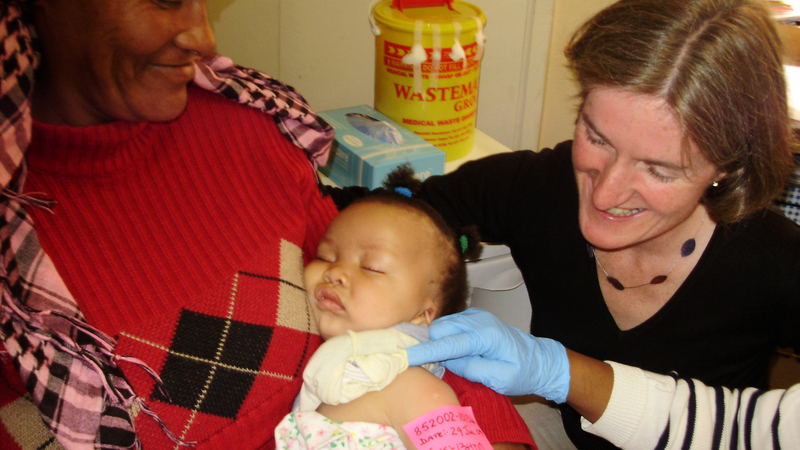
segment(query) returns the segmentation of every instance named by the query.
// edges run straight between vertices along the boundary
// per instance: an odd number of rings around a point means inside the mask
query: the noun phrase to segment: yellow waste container
[[[376,35],[375,82],[375,109],[401,124],[445,152],[446,162],[463,157],[472,150],[477,110],[481,60],[484,52],[485,37],[483,30],[487,20],[481,9],[467,2],[454,0],[451,5],[419,7],[398,9],[392,8],[392,0],[383,0],[372,9],[373,31]]]

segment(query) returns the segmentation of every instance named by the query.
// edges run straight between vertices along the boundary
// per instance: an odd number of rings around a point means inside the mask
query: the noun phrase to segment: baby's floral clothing
[[[405,448],[396,431],[391,427],[379,424],[363,422],[334,422],[317,412],[294,412],[284,417],[275,430],[276,444],[276,450],[321,450],[325,449],[338,450],[373,449],[378,450],[401,449]]]

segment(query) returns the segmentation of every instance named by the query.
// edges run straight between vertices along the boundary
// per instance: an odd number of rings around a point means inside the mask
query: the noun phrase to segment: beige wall
[[[573,136],[577,90],[566,67],[563,49],[572,33],[579,25],[614,0],[533,0],[537,12],[531,21],[537,23],[530,44],[525,48],[530,54],[528,80],[513,79],[514,70],[498,74],[483,73],[480,108],[488,111],[479,114],[479,128],[513,149],[550,147]],[[298,64],[313,67],[315,56],[303,54],[303,45],[317,47],[319,43],[308,33],[292,34],[298,27],[295,16],[299,7],[320,7],[322,0],[257,0],[216,0],[209,3],[210,20],[218,36],[218,50],[240,64],[266,71],[300,89],[312,103],[323,109],[348,106],[347,102],[338,98],[328,84],[307,75],[318,71],[295,69]],[[347,7],[340,1],[333,10],[338,16],[316,17],[318,28],[335,37],[327,46],[343,46],[347,40],[367,49],[359,53],[371,52],[373,43],[366,24],[366,8],[368,0],[348,0]],[[503,17],[503,10],[490,11],[491,0],[472,0],[483,6],[490,18],[487,34],[492,40],[487,44],[487,57],[495,58],[509,44],[505,41],[520,39],[513,33],[500,33],[510,26],[509,17]],[[345,65],[354,67],[349,77],[358,79],[359,84],[369,87],[364,97],[356,99],[356,103],[371,103],[371,55],[363,61],[348,61]],[[514,133],[507,132],[506,127],[484,125],[493,115],[504,121],[522,120],[529,122],[516,125]],[[527,108],[507,108],[512,101],[502,96],[515,98],[523,91],[528,98],[524,103]],[[343,21],[350,15],[356,17],[360,26],[347,24],[344,31],[337,31],[337,22]],[[541,24],[552,16],[550,38],[539,33],[549,28]],[[341,90],[349,90],[345,73],[343,79],[333,83]],[[490,92],[489,78],[497,78],[497,92]],[[352,51],[335,58],[354,58]],[[513,139],[510,135],[522,133],[522,138]],[[280,42],[283,38],[299,42]],[[329,65],[328,70],[343,70]],[[282,6],[287,9],[281,17]],[[541,70],[546,63],[546,74]],[[509,113],[519,117],[508,118]],[[487,60],[485,70],[492,61]],[[304,21],[314,21],[307,16]],[[288,50],[282,56],[281,49]],[[345,14],[341,10],[353,12]]]
[[[543,107],[539,138],[539,148],[551,147],[560,142],[572,138],[576,113],[577,101],[576,97],[578,90],[567,67],[563,51],[573,32],[585,21],[606,6],[611,4],[615,0],[556,0],[553,15],[553,21]]]
[[[239,64],[260,69],[293,86],[319,111],[361,104],[373,105],[375,40],[367,24],[369,0],[217,0],[209,3],[211,23],[217,34],[219,52],[230,57]],[[554,0],[469,0],[484,10],[488,21],[486,32],[488,40],[482,65],[477,128],[510,148],[536,148],[542,106],[547,55]]]
[[[217,36],[217,52],[231,58],[238,64],[267,72],[276,76],[279,69],[279,54],[278,50],[279,42],[280,4],[279,0],[214,0],[208,2],[209,14],[209,20]]]
[[[552,30],[549,51],[542,115],[539,134],[539,148],[550,147],[564,140],[572,138],[576,113],[578,89],[567,68],[563,50],[574,30],[598,11],[614,2],[614,0],[555,0]],[[785,42],[787,53],[787,63],[800,66],[800,27],[781,26],[779,30]]]

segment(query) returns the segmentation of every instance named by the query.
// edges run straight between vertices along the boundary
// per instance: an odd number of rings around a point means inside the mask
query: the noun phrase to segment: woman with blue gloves
[[[753,388],[741,390],[705,386],[702,382],[670,375],[660,375],[613,362],[605,363],[568,350],[558,342],[525,333],[483,310],[473,308],[462,313],[437,319],[430,327],[431,340],[408,349],[409,363],[414,366],[440,360],[448,370],[508,395],[536,394],[559,403],[567,402],[581,414],[583,429],[606,439],[622,449],[671,448],[700,449],[761,449],[796,448],[800,443],[800,384],[788,390],[761,391]]]
[[[547,150],[509,152],[465,163],[452,173],[426,179],[418,196],[432,205],[454,227],[475,225],[485,242],[506,244],[523,276],[533,310],[530,332],[600,361],[615,361],[660,374],[672,373],[729,389],[766,388],[769,363],[777,347],[800,347],[800,227],[769,208],[795,167],[791,151],[797,147],[788,115],[782,45],[769,12],[761,0],[620,0],[597,14],[577,31],[564,52],[580,88],[574,138]],[[449,362],[456,373],[462,363],[489,385],[513,394],[536,392],[562,404],[530,404],[529,427],[539,448],[604,450],[615,446],[583,430],[581,417],[588,418],[569,397],[583,398],[577,371],[565,369],[572,354],[553,342],[509,333],[498,344],[472,350],[473,340],[459,344],[471,350],[456,355],[488,353],[489,362]],[[520,358],[494,358],[492,353],[518,351]],[[522,355],[536,362],[523,365]],[[587,389],[592,396],[602,389]]]

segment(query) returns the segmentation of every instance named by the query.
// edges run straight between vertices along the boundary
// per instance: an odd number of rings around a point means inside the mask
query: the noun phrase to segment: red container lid
[[[401,11],[405,8],[423,7],[436,6],[441,6],[446,5],[451,10],[453,9],[452,4],[453,0],[393,0],[392,7],[397,9]]]

